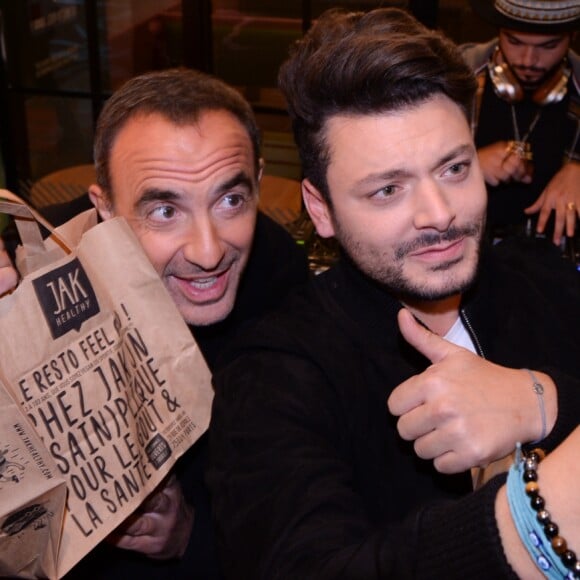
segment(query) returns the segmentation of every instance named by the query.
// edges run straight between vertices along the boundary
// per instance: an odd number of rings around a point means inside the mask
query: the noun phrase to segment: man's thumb
[[[448,354],[453,345],[421,325],[415,318],[409,310],[402,308],[398,314],[398,322],[400,331],[405,340],[433,363],[439,362]]]

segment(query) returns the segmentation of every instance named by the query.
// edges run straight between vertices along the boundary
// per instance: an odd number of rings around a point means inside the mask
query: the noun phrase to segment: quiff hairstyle
[[[247,131],[253,149],[256,178],[259,174],[261,137],[255,117],[250,105],[236,90],[220,80],[204,73],[186,68],[176,68],[147,73],[130,79],[107,100],[99,116],[96,129],[93,151],[97,183],[111,199],[113,193],[111,189],[110,156],[117,135],[129,120],[140,115],[158,114],[177,126],[194,125],[205,111],[226,111],[233,115]]]
[[[308,32],[290,50],[290,56],[280,69],[279,85],[286,98],[304,174],[330,203],[326,174],[329,162],[329,145],[326,141],[325,129],[327,120],[334,115],[369,115],[385,113],[415,106],[424,102],[436,94],[444,94],[459,106],[469,121],[476,84],[475,78],[454,44],[440,33],[427,29],[406,12],[395,8],[384,8],[366,12],[345,12],[339,9],[332,9],[325,12]]]

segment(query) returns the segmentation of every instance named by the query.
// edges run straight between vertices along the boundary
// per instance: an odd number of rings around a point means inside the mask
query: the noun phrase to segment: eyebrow
[[[135,209],[145,206],[153,202],[176,202],[183,196],[175,191],[152,187],[144,191],[135,204]],[[254,185],[253,180],[245,172],[241,171],[217,186],[212,192],[213,197],[218,197],[225,192],[239,185],[247,186],[250,191]]]
[[[520,44],[531,46],[538,48],[545,47],[551,45],[557,45],[566,37],[562,36],[556,36],[552,37],[547,40],[537,43],[533,43],[529,42],[507,32],[506,31],[506,36],[511,40],[509,41],[514,41]]]
[[[434,170],[467,153],[472,154],[474,151],[474,146],[471,144],[463,144],[452,150],[446,154],[442,157],[433,165],[432,170]]]
[[[149,188],[142,193],[142,195],[135,201],[134,207],[136,210],[145,206],[153,202],[165,201],[168,202],[174,202],[179,199],[180,196],[175,192],[170,190],[155,188]]]
[[[399,168],[384,172],[374,173],[365,177],[356,183],[357,187],[372,185],[380,181],[388,181],[412,176],[412,172],[402,168]],[[473,144],[463,144],[450,151],[436,161],[431,168],[431,171],[435,170],[456,158],[467,153],[472,155],[475,150]]]
[[[241,185],[248,187],[251,190],[254,186],[254,182],[248,174],[242,171],[240,171],[235,175],[221,184],[215,189],[215,193],[218,195],[236,186]]]

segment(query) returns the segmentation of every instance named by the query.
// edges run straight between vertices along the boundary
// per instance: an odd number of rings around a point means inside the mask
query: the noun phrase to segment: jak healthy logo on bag
[[[53,337],[55,339],[74,329],[78,331],[84,321],[99,313],[99,307],[95,293],[88,277],[79,260],[75,258],[66,264],[32,281],[36,294]]]

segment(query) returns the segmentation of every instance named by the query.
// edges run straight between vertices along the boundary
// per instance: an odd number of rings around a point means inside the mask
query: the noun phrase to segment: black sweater
[[[345,262],[317,278],[308,289],[293,298],[281,311],[261,322],[242,340],[214,378],[216,391],[210,435],[210,468],[208,477],[226,577],[234,579],[272,579],[477,578],[508,578],[514,576],[502,552],[494,515],[495,494],[506,476],[500,475],[476,492],[471,492],[469,474],[439,475],[430,462],[417,459],[411,444],[399,439],[395,418],[388,413],[386,401],[394,387],[425,368],[429,362],[402,341],[395,318],[400,304]],[[488,360],[510,367],[525,367],[545,371],[554,379],[558,389],[559,414],[555,428],[541,445],[550,450],[578,425],[580,414],[580,289],[578,273],[548,245],[527,247],[521,252],[511,247],[495,248],[484,259],[476,285],[464,296],[462,314]]]

